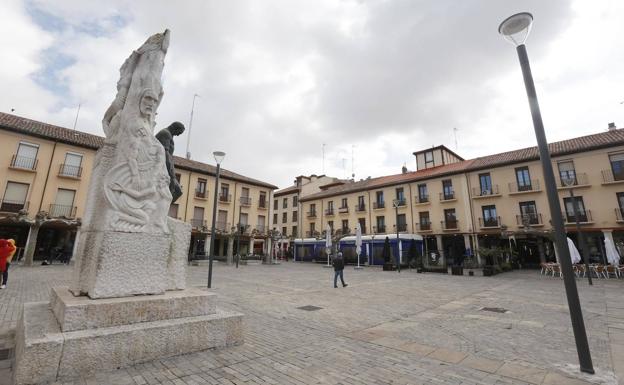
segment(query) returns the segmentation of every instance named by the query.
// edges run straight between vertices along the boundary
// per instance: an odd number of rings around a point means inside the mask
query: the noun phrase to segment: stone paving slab
[[[399,274],[370,267],[357,272],[348,267],[345,271],[348,288],[333,289],[332,272],[314,264],[283,263],[275,266],[256,265],[237,268],[216,264],[213,274],[213,292],[218,293],[218,307],[245,314],[245,344],[234,348],[208,351],[156,361],[75,380],[72,384],[443,384],[616,384],[624,352],[624,341],[615,322],[621,315],[624,280],[596,280],[593,287],[578,283],[596,373],[593,377],[579,373],[576,353],[562,280],[539,276],[537,271],[514,272],[491,277],[448,276],[437,274],[420,274],[407,270]],[[69,282],[71,270],[63,265],[12,269],[9,289],[0,291],[0,318],[2,326],[15,324],[23,302],[48,300],[50,286],[63,286]],[[189,268],[188,286],[206,286],[207,267]],[[483,311],[489,306],[508,309],[505,313]],[[308,305],[320,307],[318,311],[305,311],[297,308]]]

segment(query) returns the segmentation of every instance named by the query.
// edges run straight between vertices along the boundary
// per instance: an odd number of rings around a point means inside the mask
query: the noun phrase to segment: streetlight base
[[[580,368],[581,372],[582,372],[590,374],[595,374],[595,372],[593,368],[586,368],[582,367]]]

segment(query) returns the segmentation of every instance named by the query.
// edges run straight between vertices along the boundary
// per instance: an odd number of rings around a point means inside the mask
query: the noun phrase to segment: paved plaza
[[[377,268],[365,268],[359,272],[348,266],[345,271],[348,288],[333,289],[333,271],[319,265],[288,262],[277,265],[249,265],[236,268],[219,264],[215,265],[213,290],[219,294],[219,307],[245,313],[245,345],[171,358],[104,373],[65,384],[445,384],[619,384],[624,384],[624,280],[596,280],[592,288],[583,280],[577,279],[596,375],[580,375],[562,279],[540,276],[538,271],[518,271],[491,277],[450,276],[432,273],[418,275],[415,271],[383,272]],[[50,287],[68,285],[72,267],[55,265],[12,269],[9,288],[0,292],[0,316],[2,320],[3,344],[11,345],[10,332],[17,322],[22,302],[48,301]],[[207,267],[190,267],[188,280],[191,286],[205,286]],[[0,384],[6,383],[9,369],[0,369]],[[305,305],[319,309],[302,310]]]

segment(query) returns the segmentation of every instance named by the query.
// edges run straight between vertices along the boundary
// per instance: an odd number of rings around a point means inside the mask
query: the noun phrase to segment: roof
[[[104,137],[70,129],[33,120],[10,114],[0,112],[0,128],[17,133],[27,135],[71,145],[97,150],[104,142]],[[216,167],[205,163],[186,159],[181,157],[174,156],[174,163],[178,168],[198,172],[209,175],[216,175]],[[271,189],[277,189],[277,186],[238,174],[225,169],[220,169],[220,175],[224,178],[249,184],[264,187]]]
[[[538,147],[536,146],[476,158],[459,162],[406,173],[379,177],[360,181],[331,188],[321,192],[307,196],[299,201],[306,201],[368,190],[374,188],[378,188],[451,175],[531,161],[539,160],[539,154]],[[576,153],[624,145],[624,129],[618,129],[605,132],[549,143],[549,151],[552,157],[558,157]]]
[[[464,158],[460,156],[456,153],[445,146],[444,145],[440,145],[438,146],[437,146],[413,152],[413,155],[415,155],[435,150],[440,149],[441,149],[449,153],[457,158],[461,160],[464,160]]]
[[[296,185],[293,185],[274,192],[274,197],[277,197],[290,194],[293,193],[300,192],[300,187]]]

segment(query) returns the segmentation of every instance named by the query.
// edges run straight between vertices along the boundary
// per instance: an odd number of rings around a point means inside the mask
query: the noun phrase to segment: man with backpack
[[[341,252],[338,252],[334,259],[333,260],[333,264],[335,273],[334,280],[334,288],[337,288],[337,280],[339,276],[342,283],[342,286],[345,287],[349,285],[345,283],[343,276],[344,264],[344,260]]]

